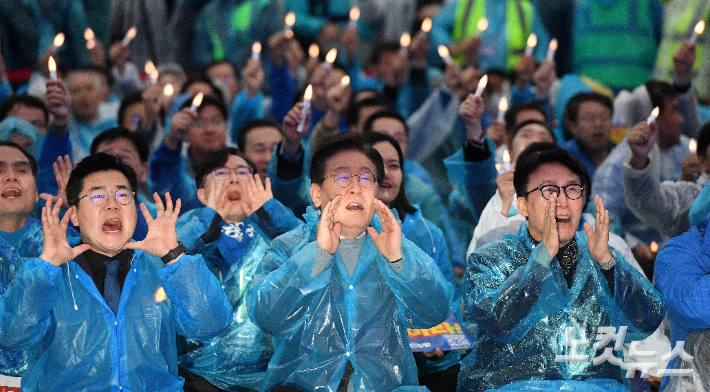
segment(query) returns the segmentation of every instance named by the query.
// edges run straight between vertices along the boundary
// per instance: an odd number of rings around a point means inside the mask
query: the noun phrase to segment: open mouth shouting
[[[120,219],[116,218],[112,218],[107,220],[103,223],[102,228],[103,232],[108,233],[117,233],[122,231],[122,223]]]
[[[22,195],[22,191],[20,189],[16,188],[7,188],[2,192],[1,196],[4,198],[9,199],[13,199],[18,198]]]
[[[571,216],[567,215],[557,215],[556,218],[557,223],[562,224],[566,224],[570,222],[571,220]]]
[[[350,211],[361,211],[364,209],[362,205],[360,203],[352,202],[346,206],[346,209]]]
[[[240,192],[235,190],[236,191],[230,191],[227,196],[227,199],[230,201],[237,201],[241,200],[241,196]]]

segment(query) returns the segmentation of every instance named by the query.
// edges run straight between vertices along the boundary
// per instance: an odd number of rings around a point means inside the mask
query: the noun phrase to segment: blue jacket
[[[627,326],[626,341],[640,340],[652,334],[665,317],[665,305],[660,293],[653,288],[652,284],[624,260],[622,255],[612,248],[616,261],[612,295],[607,279],[589,252],[586,234],[577,232],[575,237],[577,244],[577,264],[572,287],[569,289],[556,256],[552,261],[544,242],[534,246],[527,233],[527,224],[523,224],[517,235],[505,235],[502,240],[484,246],[470,255],[462,290],[465,305],[481,332],[479,343],[464,360],[459,376],[458,391],[481,391],[521,380],[572,380],[605,379],[621,381],[621,369],[608,362],[593,366],[591,358],[596,356],[591,344],[597,334],[597,328]],[[574,339],[587,338],[590,344],[579,346],[578,355],[591,355],[585,362],[556,362],[555,355],[570,355],[570,347],[563,344],[567,327],[574,327]],[[620,350],[613,355],[624,357]]]
[[[406,328],[429,328],[442,322],[448,317],[453,299],[453,289],[430,258],[405,238],[402,245],[403,269],[398,275],[377,250],[368,234],[365,239],[357,266],[351,278],[338,251],[328,267],[314,278],[310,278],[316,252],[316,228],[321,214],[311,207],[305,216],[307,223],[274,240],[262,263],[264,277],[250,288],[250,316],[255,323],[274,337],[277,347],[262,387],[266,391],[283,384],[313,391],[335,390],[340,382],[348,360],[355,370],[350,379],[356,390],[389,391],[402,387],[418,385],[417,370],[408,342]],[[379,219],[375,218],[372,225],[379,230]]]
[[[173,200],[181,199],[181,211],[185,212],[203,206],[197,196],[197,187],[194,179],[189,176],[186,161],[182,154],[181,149],[174,151],[170,150],[163,141],[149,159],[149,175],[150,193],[157,192],[161,195],[169,191]]]
[[[204,341],[223,331],[231,321],[231,308],[217,280],[208,270],[201,256],[184,256],[174,264],[166,266],[156,257],[140,251],[134,251],[132,267],[127,276],[122,291],[117,316],[111,311],[88,274],[72,260],[58,268],[40,259],[32,259],[26,262],[0,300],[0,349],[14,351],[31,348],[30,368],[22,379],[22,391],[82,391],[86,390],[125,391],[182,391],[183,380],[178,375],[175,333]],[[163,289],[168,298],[160,301],[156,295]],[[76,246],[78,239],[72,238],[69,243]]]

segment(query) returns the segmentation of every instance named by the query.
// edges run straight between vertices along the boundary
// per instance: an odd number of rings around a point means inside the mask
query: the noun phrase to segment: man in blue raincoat
[[[590,181],[584,165],[561,147],[528,153],[523,152],[517,160],[514,181],[519,213],[528,219],[517,235],[505,235],[502,240],[483,246],[470,255],[462,289],[465,305],[481,332],[479,343],[464,360],[459,376],[458,391],[482,391],[494,388],[505,390],[628,391],[620,382],[626,371],[613,362],[623,360],[623,354],[619,348],[623,341],[641,340],[654,332],[665,316],[665,305],[661,296],[645,278],[625,261],[620,253],[608,245],[609,215],[599,197],[595,197],[596,215],[595,229],[588,223],[584,224],[584,234],[578,230],[581,215],[590,193]],[[605,348],[592,346],[594,338],[600,332],[599,327],[611,327],[614,335],[623,327],[627,327],[625,337],[619,332],[620,342],[610,354],[610,360],[598,362],[592,359],[604,353]],[[588,340],[573,349],[571,340]]]
[[[397,218],[375,196],[385,170],[379,153],[366,146],[359,134],[342,134],[323,144],[313,155],[310,175],[313,181],[310,191],[314,204],[320,211],[310,208],[305,216],[307,223],[274,240],[262,263],[264,276],[250,288],[250,316],[255,323],[275,338],[276,347],[261,390],[321,391],[345,388],[360,391],[425,390],[417,385],[417,369],[408,343],[406,328],[428,328],[443,322],[450,312],[453,290],[431,258],[403,237]]]
[[[148,224],[148,234],[142,242],[130,242],[138,218],[134,203],[137,180],[133,170],[111,154],[98,153],[83,160],[72,173],[67,184],[67,198],[71,207],[60,221],[59,214],[61,202],[54,206],[49,202],[42,212],[43,242],[40,257],[25,262],[0,300],[0,349],[14,351],[31,348],[30,367],[22,380],[22,391],[182,391],[183,380],[177,375],[176,333],[196,339],[208,339],[224,330],[231,321],[231,308],[218,282],[206,267],[201,257],[184,255],[185,247],[176,240],[175,224],[180,208],[179,199],[174,205],[168,193],[165,204],[154,194],[158,210],[155,220],[141,205]],[[66,238],[66,229],[69,219],[80,229],[81,239]]]

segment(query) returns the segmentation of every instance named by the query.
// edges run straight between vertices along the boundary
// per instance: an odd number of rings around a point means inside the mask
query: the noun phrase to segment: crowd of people
[[[700,0],[308,0],[13,0],[0,2],[0,387],[12,391],[449,391],[710,391],[707,298],[710,249],[704,247],[710,208],[710,116],[710,35],[702,32],[710,5]],[[454,319],[470,343],[466,347],[434,346],[422,351],[409,343],[411,331],[432,329]]]

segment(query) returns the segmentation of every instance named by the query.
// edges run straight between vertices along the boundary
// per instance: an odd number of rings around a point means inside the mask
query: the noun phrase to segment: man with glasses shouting
[[[558,146],[545,149],[528,149],[519,156],[514,176],[514,184],[519,212],[528,219],[516,236],[510,234],[473,252],[469,257],[462,291],[465,305],[481,331],[480,342],[464,360],[458,382],[458,391],[481,391],[510,384],[510,390],[544,389],[588,391],[599,390],[628,390],[620,383],[622,371],[614,357],[624,358],[619,346],[625,341],[640,340],[653,333],[665,315],[665,306],[661,297],[648,280],[626,262],[618,251],[609,247],[609,216],[600,198],[595,196],[596,215],[595,228],[585,222],[583,232],[578,230],[582,212],[590,195],[590,180],[583,163]],[[600,361],[592,359],[604,353],[604,345],[597,350],[592,345],[600,327],[611,327],[613,335],[627,327],[625,337],[619,332],[621,342],[609,356],[612,360]]]
[[[384,174],[383,160],[377,151],[365,145],[361,135],[347,132],[325,142],[314,151],[310,172],[312,182],[310,193],[317,210],[310,206],[304,216],[307,223],[275,239],[261,262],[264,276],[250,288],[249,312],[254,323],[273,336],[277,347],[267,370],[261,391],[419,391],[416,365],[407,338],[407,328],[430,328],[444,321],[448,315],[454,291],[431,258],[403,236],[399,222],[393,213],[375,198]]]
[[[74,169],[67,182],[67,198],[71,207],[60,221],[59,216],[61,201],[54,206],[49,201],[42,212],[43,246],[41,256],[26,261],[10,286],[0,299],[0,349],[12,351],[31,349],[30,367],[22,380],[22,391],[84,391],[89,390],[120,391],[183,391],[183,381],[178,375],[175,333],[201,340],[208,339],[226,329],[231,320],[231,308],[219,283],[206,267],[202,257],[185,255],[185,246],[178,242],[175,227],[181,203],[166,195],[166,205],[156,193],[157,217],[151,217],[145,206],[140,206],[148,225],[148,233],[143,241],[131,242],[137,219],[135,200],[137,181],[134,170],[112,155],[97,153],[86,158]],[[79,230],[81,238],[66,238],[66,228],[70,219]]]

